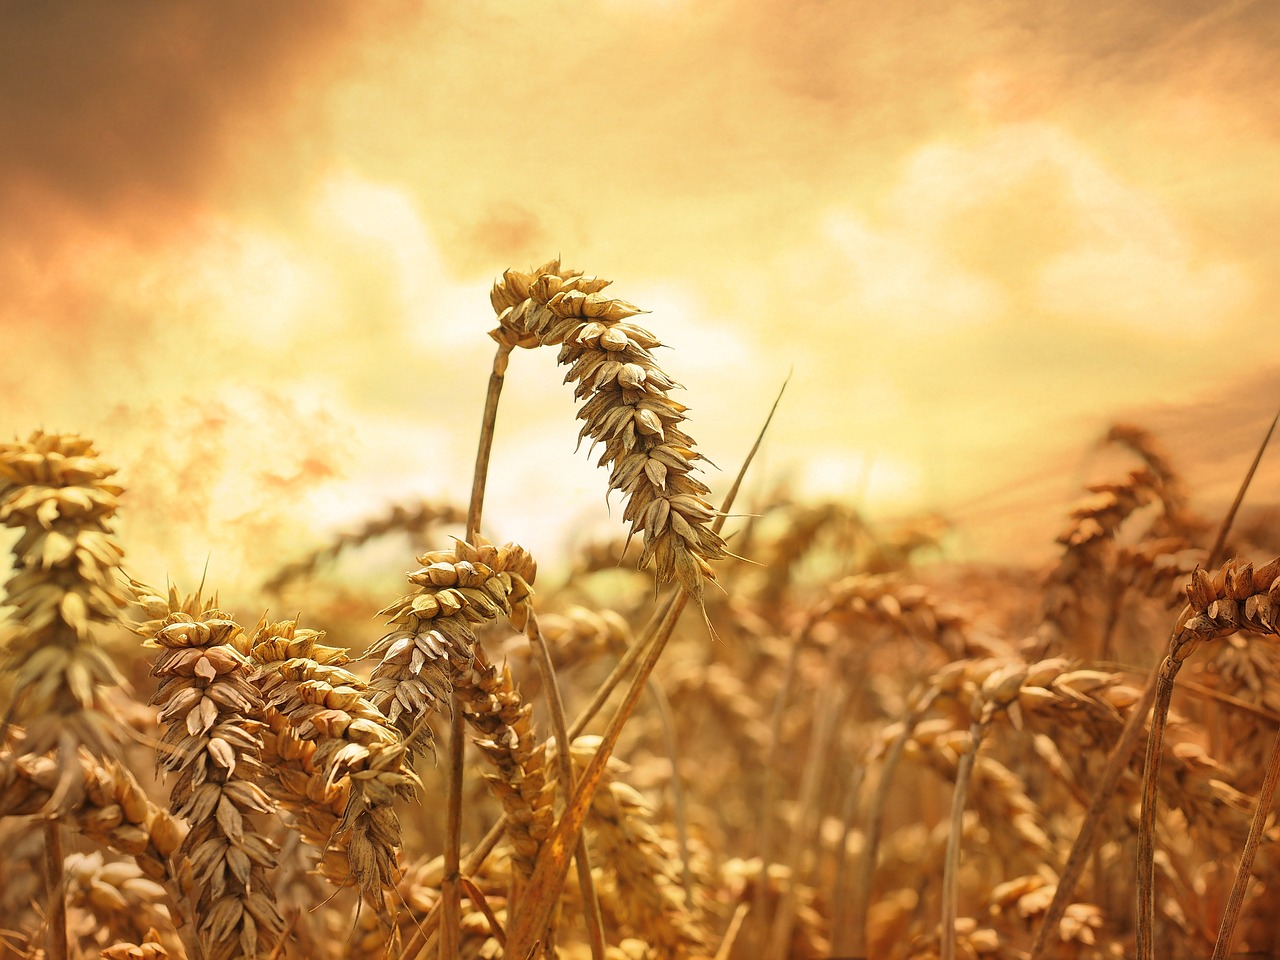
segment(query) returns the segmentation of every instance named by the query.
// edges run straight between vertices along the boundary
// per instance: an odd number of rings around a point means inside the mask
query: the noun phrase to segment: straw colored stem
[[[1280,777],[1280,730],[1276,731],[1273,741],[1272,750],[1265,777],[1251,822],[1249,834],[1240,858],[1212,956],[1212,960],[1226,960],[1243,904],[1246,891],[1251,878],[1254,858],[1265,831],[1277,782]]]
[[[467,517],[467,541],[473,543],[480,529],[485,491],[498,405],[505,378],[505,373],[513,346],[500,343],[494,357],[493,367],[488,386]]]
[[[571,741],[556,674],[547,645],[539,627],[536,615],[531,613],[526,624],[526,634],[534,651],[559,747],[556,751],[558,774],[566,796],[572,791],[575,781],[570,748]],[[584,902],[584,919],[593,960],[603,960],[605,953],[605,940],[600,907],[583,832],[579,831],[574,855],[577,866],[577,875]]]
[[[443,960],[457,960],[458,956],[461,919],[460,853],[461,839],[463,760],[465,749],[465,724],[461,699],[456,694],[452,700],[452,713],[450,723],[449,769],[444,860],[444,875],[441,889],[443,909],[438,955]]]
[[[942,885],[940,960],[955,960],[958,906],[958,873],[963,837],[963,818],[975,760],[989,724],[981,719],[974,719],[969,732],[970,745],[961,757],[958,765],[952,799],[949,831],[945,855]]]
[[[448,771],[447,823],[444,851],[444,878],[442,886],[443,919],[439,955],[442,960],[455,960],[458,956],[461,915],[460,865],[462,800],[465,744],[465,725],[461,703],[456,694],[453,698],[447,765]],[[475,542],[479,532],[498,407],[512,345],[499,343],[487,389],[466,525],[466,542]]]
[[[819,799],[824,773],[831,755],[830,744],[847,697],[847,687],[841,683],[832,696],[825,697],[806,759],[797,805],[797,815],[787,855],[787,864],[791,870],[790,879],[774,917],[765,954],[767,960],[786,960],[798,902],[798,892],[802,877],[802,861],[805,850],[811,846],[817,829]],[[768,870],[765,863],[761,870]]]
[[[46,948],[48,960],[68,960],[66,900],[63,866],[63,856],[60,824],[55,820],[47,820],[44,825],[44,855],[47,913]]]
[[[1137,879],[1138,883],[1136,960],[1155,960],[1154,920],[1155,910],[1154,867],[1154,846],[1158,791],[1158,775],[1164,731],[1176,676],[1182,661],[1170,655],[1164,659],[1158,672],[1151,729],[1148,740],[1144,773],[1138,837]]]
[[[738,906],[732,916],[721,943],[715,955],[714,960],[728,960],[733,950],[734,945],[750,907],[749,902],[743,901]]]

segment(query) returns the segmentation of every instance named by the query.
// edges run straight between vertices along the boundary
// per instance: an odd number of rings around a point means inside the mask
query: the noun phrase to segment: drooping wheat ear
[[[167,727],[157,765],[178,777],[171,790],[171,807],[192,826],[177,855],[190,863],[194,882],[193,907],[199,940],[208,960],[252,959],[278,941],[283,927],[266,873],[276,862],[276,846],[249,821],[253,814],[273,814],[274,804],[258,784],[265,772],[261,762],[263,701],[251,678],[252,662],[235,647],[241,626],[216,610],[200,621],[176,612],[152,642],[162,648],[151,673],[161,679],[153,703],[163,707],[159,718]]]
[[[686,408],[668,395],[678,384],[664,373],[649,351],[662,343],[650,332],[628,320],[642,311],[629,303],[600,294],[610,281],[563,269],[555,259],[526,274],[509,269],[490,295],[500,326],[490,334],[499,343],[524,347],[560,346],[559,363],[570,366],[565,380],[575,382],[575,398],[583,402],[577,417],[585,422],[579,436],[604,445],[600,466],[610,465],[609,489],[620,491],[627,500],[623,518],[631,524],[631,535],[643,534],[642,567],[652,563],[661,582],[677,579],[695,602],[701,602],[704,579],[716,580],[711,561],[725,557],[725,542],[710,528],[717,511],[702,497],[710,491],[692,472],[701,455],[693,451],[694,441],[680,428]]]
[[[337,559],[344,551],[392,533],[403,532],[416,539],[423,537],[426,532],[440,525],[465,523],[465,512],[452,505],[422,501],[412,505],[396,504],[382,515],[369,519],[356,529],[336,535],[330,544],[309,554],[300,560],[283,566],[263,584],[263,590],[277,595],[294,581],[311,577],[318,568]]]
[[[478,733],[477,744],[497,771],[485,777],[502,804],[507,817],[507,832],[512,850],[512,900],[517,901],[532,872],[539,848],[554,824],[554,784],[547,775],[546,747],[538,742],[531,719],[532,705],[524,703],[507,667],[498,668],[485,662],[478,647],[473,666],[457,673],[455,683],[465,720]]]
[[[63,813],[63,822],[86,837],[117,852],[134,857],[142,873],[152,880],[165,881],[171,879],[170,859],[182,842],[186,832],[185,825],[154,804],[129,771],[114,761],[101,762],[82,749],[75,756],[75,775],[79,785],[70,795],[78,799]],[[5,750],[0,755],[0,816],[18,816],[36,813],[46,808],[63,775],[59,762],[50,756],[21,755]]]
[[[1186,488],[1164,449],[1154,436],[1147,430],[1134,424],[1116,423],[1111,426],[1103,438],[1102,443],[1114,444],[1130,450],[1142,460],[1153,476],[1163,502],[1165,514],[1176,520],[1187,509],[1188,499]]]
[[[855,635],[864,642],[879,640],[908,640],[937,647],[951,660],[1008,656],[1013,649],[1002,637],[972,620],[967,613],[954,604],[938,599],[924,585],[910,582],[895,574],[856,574],[842,579],[827,587],[821,600],[807,611],[798,635],[807,643],[816,624],[830,619],[841,627],[840,636]]]
[[[236,646],[257,664],[256,680],[265,702],[264,716],[272,734],[266,738],[267,756],[278,799],[294,815],[305,838],[323,851],[319,871],[334,884],[357,883],[365,900],[380,911],[385,909],[384,889],[393,885],[398,875],[397,856],[401,838],[399,821],[394,809],[395,799],[413,799],[420,782],[407,763],[400,735],[364,695],[365,681],[339,666],[349,660],[344,650],[319,643],[324,633],[298,628],[295,620],[268,623],[264,617],[251,636],[242,633]]]
[[[74,773],[76,750],[82,743],[100,755],[107,754],[115,724],[103,695],[104,688],[122,683],[119,674],[93,636],[93,626],[116,623],[125,600],[117,581],[122,551],[112,536],[110,524],[123,488],[107,481],[116,469],[99,460],[90,440],[73,435],[46,434],[37,430],[27,441],[0,444],[0,523],[24,531],[14,548],[14,572],[6,584],[7,603],[15,607],[13,636],[8,645],[5,668],[14,678],[15,698],[5,714],[5,723],[15,719],[24,726],[23,739],[15,746],[19,752],[37,754],[59,747],[67,774]]]
[[[476,641],[474,626],[506,616],[518,630],[524,625],[537,565],[528,553],[513,543],[498,548],[478,538],[475,544],[457,540],[454,549],[427,553],[417,558],[422,567],[408,578],[418,589],[380,611],[396,629],[371,646],[365,656],[381,658],[371,674],[369,699],[401,731],[411,752],[432,741],[430,731],[423,721],[432,712],[449,708],[454,669],[469,663]]]
[[[619,778],[626,766],[611,757],[600,787],[593,797],[587,828],[592,850],[598,853],[600,863],[612,876],[612,885],[600,885],[601,907],[615,919],[622,931],[641,938],[656,947],[662,956],[685,957],[707,943],[699,903],[686,904],[679,876],[680,864],[651,824],[652,814],[639,793]],[[570,753],[579,772],[583,771],[598,748],[601,738],[589,736],[575,739]]]
[[[1093,597],[1110,595],[1114,604],[1119,602],[1124,589],[1112,582],[1116,568],[1117,534],[1122,524],[1140,508],[1156,502],[1164,503],[1165,515],[1170,508],[1164,500],[1165,490],[1160,478],[1147,467],[1131,472],[1125,482],[1093,484],[1087,487],[1090,495],[1072,509],[1070,525],[1056,538],[1063,552],[1045,577],[1042,604],[1042,621],[1037,631],[1040,653],[1077,652],[1090,639],[1081,635],[1093,629],[1087,618],[1087,601]],[[1103,625],[1104,634],[1093,653],[1105,655],[1107,625]],[[1178,549],[1188,546],[1185,542],[1179,542]],[[1153,529],[1152,533],[1168,532]]]

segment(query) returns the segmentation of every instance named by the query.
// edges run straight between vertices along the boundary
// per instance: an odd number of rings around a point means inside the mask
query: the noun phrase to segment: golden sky
[[[994,530],[1028,516],[1037,537],[1051,537],[1092,460],[1088,445],[1118,416],[1156,426],[1200,490],[1226,497],[1280,400],[1280,248],[1280,8],[1269,2],[966,0],[949,4],[770,0],[402,3],[348,0],[0,3],[0,436],[41,427],[92,434],[129,486],[128,544],[149,579],[196,576],[208,558],[213,579],[244,583],[388,501],[421,494],[465,500],[490,353],[488,287],[501,271],[561,256],[568,265],[616,279],[612,292],[654,312],[644,322],[671,346],[662,361],[685,386],[699,448],[731,475],[789,370],[795,373],[762,462],[761,486],[787,478],[802,493],[850,496],[887,515],[939,508],[969,525],[963,542],[980,555],[1017,548]],[[561,551],[568,522],[607,528],[603,476],[573,447],[578,425],[551,355],[519,355],[512,366],[492,469],[490,531],[544,553]]]

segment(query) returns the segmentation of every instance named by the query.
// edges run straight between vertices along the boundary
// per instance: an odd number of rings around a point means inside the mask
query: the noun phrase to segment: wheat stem
[[[444,878],[442,886],[443,916],[439,956],[444,960],[457,960],[461,919],[460,896],[461,815],[465,746],[464,722],[461,699],[455,694],[452,698],[452,710],[447,765],[447,827],[444,849]],[[479,533],[489,464],[499,402],[510,354],[514,346],[500,342],[496,351],[487,390],[466,523],[466,542],[475,542]]]
[[[1158,792],[1158,775],[1165,728],[1176,676],[1183,662],[1171,652],[1164,659],[1157,673],[1153,712],[1145,760],[1138,836],[1137,867],[1138,894],[1137,907],[1136,956],[1140,960],[1155,960],[1154,924],[1155,904],[1154,875],[1154,845]]]
[[[439,957],[443,960],[458,960],[461,919],[460,859],[463,774],[465,746],[464,718],[461,698],[456,693],[452,699],[452,710],[449,729],[448,784],[445,843],[444,852],[444,875],[441,889],[443,908],[439,945]]]
[[[824,697],[806,759],[797,802],[797,813],[786,861],[790,869],[790,879],[774,917],[764,956],[770,960],[786,960],[798,901],[798,890],[802,877],[802,859],[817,830],[819,796],[825,771],[831,756],[830,744],[848,693],[847,685],[837,684],[834,694]],[[765,862],[761,870],[768,869]]]
[[[51,819],[44,822],[44,857],[47,913],[46,918],[46,948],[48,960],[68,960],[66,896],[63,863],[61,828],[56,820]]]
[[[571,740],[555,671],[548,648],[540,630],[536,616],[531,613],[526,624],[526,634],[534,651],[557,740],[556,758],[559,776],[566,797],[571,794],[575,781],[570,749]],[[578,879],[584,902],[584,918],[593,960],[603,960],[605,953],[605,940],[601,912],[584,835],[579,831],[574,856],[576,862]]]
[[[940,960],[955,960],[958,910],[957,895],[959,863],[963,839],[963,823],[968,791],[977,755],[989,726],[989,718],[985,715],[975,717],[970,727],[968,748],[961,757],[957,768],[950,814],[950,824],[944,861],[940,926]]]
[[[1247,888],[1252,876],[1252,866],[1257,849],[1263,837],[1272,808],[1272,802],[1277,782],[1280,778],[1280,729],[1273,738],[1272,751],[1252,819],[1247,840],[1239,860],[1235,876],[1217,938],[1211,960],[1224,960],[1228,955],[1236,926],[1241,912]]]

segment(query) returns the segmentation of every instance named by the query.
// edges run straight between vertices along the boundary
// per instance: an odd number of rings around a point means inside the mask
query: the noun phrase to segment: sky
[[[1272,306],[1280,299],[1280,9],[1266,2],[965,0],[949,4],[757,0],[413,3],[367,0],[0,3],[0,437],[40,428],[92,435],[129,490],[120,524],[138,575],[245,585],[390,503],[422,496],[465,504],[492,347],[488,288],[505,270],[551,259],[616,281],[610,291],[651,311],[642,321],[671,347],[659,359],[680,382],[715,493],[724,491],[784,379],[792,378],[753,481],[755,496],[784,483],[798,495],[852,499],[885,522],[929,509],[956,521],[955,556],[1043,558],[1082,481],[1133,465],[1106,460],[1092,444],[1115,419],[1153,427],[1208,506],[1228,499],[1280,400],[1280,344]],[[604,500],[605,478],[574,445],[578,427],[551,350],[514,357],[499,418],[485,526],[491,537],[521,541],[552,566],[573,537],[619,529]],[[1255,495],[1270,500],[1280,471],[1263,468]]]

